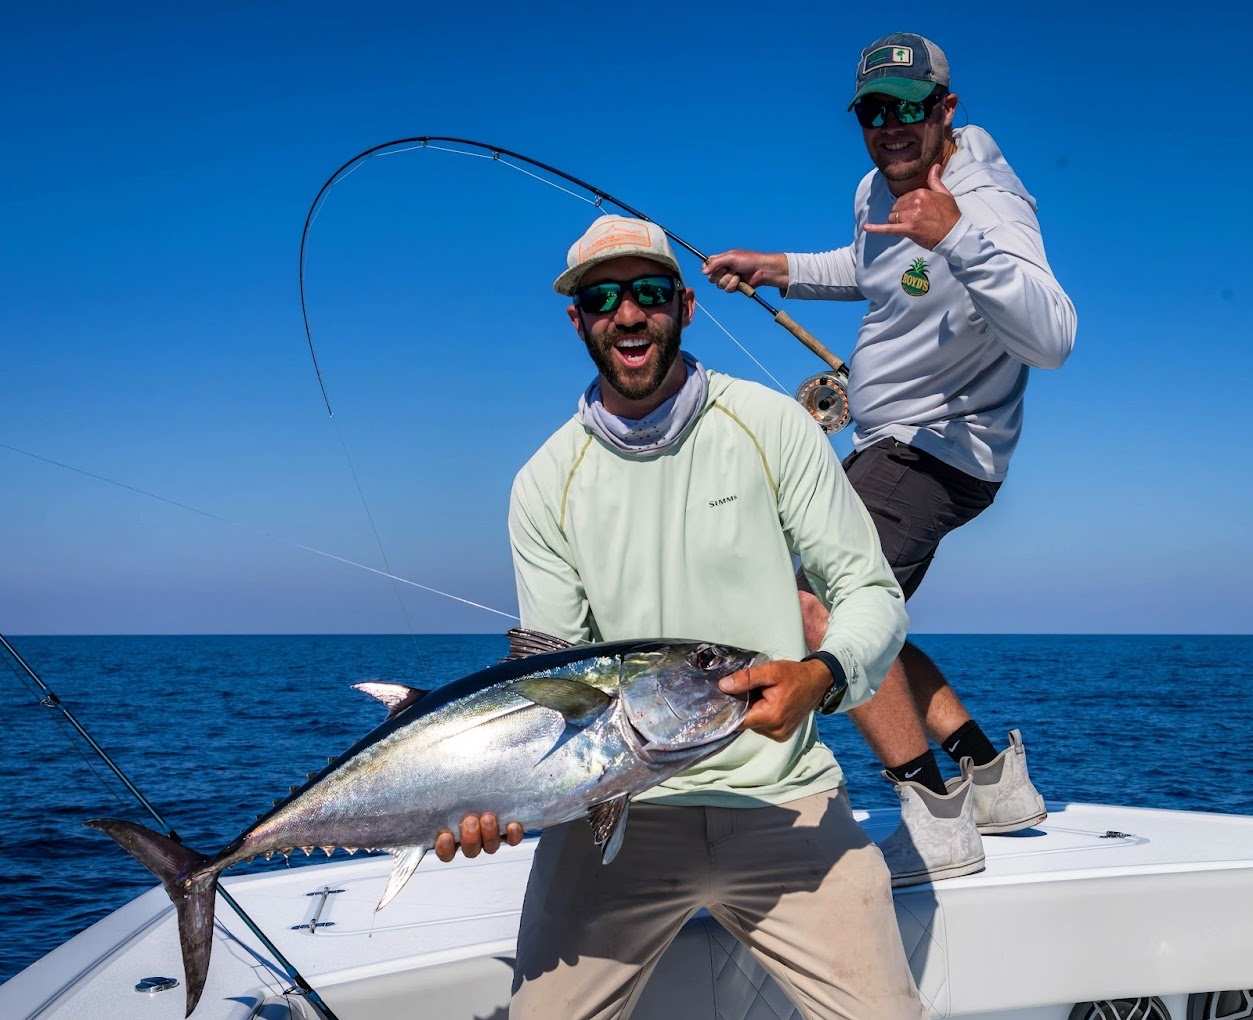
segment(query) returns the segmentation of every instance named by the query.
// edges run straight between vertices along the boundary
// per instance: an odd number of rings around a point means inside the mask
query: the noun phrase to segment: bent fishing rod
[[[166,833],[168,838],[181,845],[181,838],[108,753],[100,746],[59,697],[26,661],[4,634],[0,632],[0,644],[17,665],[36,685],[43,694],[40,700],[42,706],[59,710],[72,727],[109,768],[123,785]],[[317,992],[251,918],[223,886],[219,884],[216,891],[234,911],[253,934],[286,972],[293,983],[326,1020],[339,1020]]]
[[[665,226],[619,198],[557,167],[501,146],[460,137],[431,135],[405,137],[377,144],[361,151],[344,162],[324,181],[309,208],[301,235],[299,254],[299,288],[301,308],[307,343],[326,409],[332,420],[334,415],[314,344],[306,300],[305,270],[307,244],[311,227],[328,192],[372,157],[425,149],[490,159],[600,208],[607,202],[633,217],[654,223],[676,244],[704,263],[709,259],[703,252]],[[828,366],[830,370],[805,379],[794,395],[827,433],[845,428],[850,419],[847,395],[848,367],[818,339],[789,315],[766,301],[757,289],[740,280],[737,291],[752,300]],[[587,199],[526,169],[519,162],[582,189],[595,198]],[[457,145],[481,151],[471,152],[446,146]]]

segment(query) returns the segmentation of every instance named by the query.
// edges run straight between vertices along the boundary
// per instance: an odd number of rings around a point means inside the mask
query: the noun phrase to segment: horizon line
[[[41,638],[213,638],[293,637],[310,638],[324,637],[381,638],[446,637],[505,637],[505,631],[319,632],[292,631],[258,632],[127,632],[77,632],[7,633],[11,639]],[[1126,631],[910,631],[910,637],[939,637],[950,636],[973,637],[1253,637],[1253,632],[1201,631],[1168,632]]]

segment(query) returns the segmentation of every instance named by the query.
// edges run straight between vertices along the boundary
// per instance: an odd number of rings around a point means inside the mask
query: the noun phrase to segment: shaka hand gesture
[[[933,163],[928,174],[926,187],[910,191],[898,198],[889,214],[887,224],[864,224],[866,233],[903,236],[932,251],[951,230],[961,216],[960,210],[951,193],[941,181],[941,166]]]

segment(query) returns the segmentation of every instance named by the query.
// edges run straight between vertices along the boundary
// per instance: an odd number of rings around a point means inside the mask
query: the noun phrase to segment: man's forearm
[[[848,685],[848,693],[837,710],[842,712],[865,702],[875,693],[904,643],[908,628],[908,619],[900,589],[891,581],[887,584],[867,584],[856,589],[838,602],[830,612],[826,633],[819,649],[833,655],[843,667]]]

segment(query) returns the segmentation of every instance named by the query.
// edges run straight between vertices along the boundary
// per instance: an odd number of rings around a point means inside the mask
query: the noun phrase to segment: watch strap
[[[832,682],[817,707],[819,714],[833,714],[841,704],[848,690],[847,675],[841,663],[832,653],[823,650],[819,650],[804,657],[801,661],[819,660],[826,666],[832,677]]]

